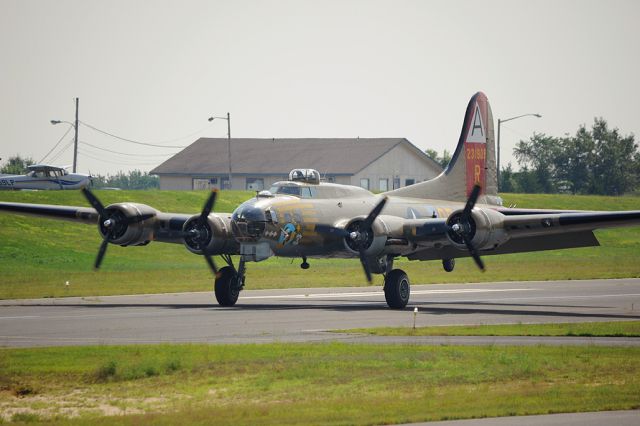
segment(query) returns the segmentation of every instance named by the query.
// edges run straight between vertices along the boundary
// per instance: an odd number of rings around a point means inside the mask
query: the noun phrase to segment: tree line
[[[159,188],[159,177],[137,170],[133,170],[126,172],[120,171],[113,175],[92,175],[91,183],[91,187],[96,189],[107,188],[117,188],[125,190],[134,190],[155,189]],[[26,174],[28,166],[34,164],[33,159],[28,157],[23,158],[19,154],[8,159],[0,168],[0,174]]]
[[[139,170],[133,170],[126,173],[121,171],[120,171],[113,175],[92,175],[92,187],[97,189],[106,188],[118,188],[128,190],[160,189],[158,176],[148,174],[148,172],[143,172]]]
[[[633,134],[624,135],[616,128],[611,129],[604,118],[595,118],[590,130],[585,126],[581,126],[574,136],[556,137],[536,133],[528,140],[519,142],[514,150],[514,155],[521,168],[519,172],[513,172],[510,165],[501,170],[500,189],[505,192],[619,195],[638,191],[640,183],[640,153]]]
[[[520,140],[513,152],[521,170],[514,171],[511,163],[501,169],[499,187],[501,192],[530,193],[555,193],[621,195],[640,191],[640,151],[633,134],[623,135],[618,128],[611,129],[604,118],[595,118],[591,129],[581,125],[574,136],[557,137],[535,133],[527,140]],[[434,150],[426,150],[427,155],[442,164],[447,156],[447,152],[440,158]]]

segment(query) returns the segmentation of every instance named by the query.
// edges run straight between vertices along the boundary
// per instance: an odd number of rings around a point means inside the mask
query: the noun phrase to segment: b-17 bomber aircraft
[[[77,173],[69,173],[66,169],[68,167],[61,167],[43,164],[26,166],[28,171],[25,175],[12,175],[6,174],[0,175],[0,189],[11,190],[18,190],[22,189],[31,190],[60,190],[71,189],[75,190],[87,187],[91,181],[91,176]]]
[[[215,276],[214,293],[221,306],[234,306],[245,283],[246,263],[264,261],[273,255],[302,259],[301,267],[306,270],[309,258],[358,258],[369,282],[373,274],[384,274],[384,292],[388,307],[400,309],[407,305],[410,295],[410,282],[406,273],[393,267],[394,259],[404,257],[413,260],[441,260],[444,270],[453,271],[456,258],[471,257],[482,271],[485,267],[480,255],[490,255],[599,245],[592,230],[608,227],[640,225],[640,211],[597,212],[593,211],[563,211],[505,208],[498,197],[492,112],[486,96],[481,91],[472,97],[467,107],[458,144],[450,162],[444,171],[434,179],[375,195],[359,187],[320,182],[320,173],[311,169],[292,170],[287,181],[278,182],[268,191],[261,192],[235,209],[231,214],[212,212],[217,192],[211,193],[199,215],[161,212],[147,205],[128,202],[116,203],[105,207],[90,190],[82,189],[92,208],[0,202],[0,211],[6,211],[96,224],[103,239],[94,266],[99,267],[110,243],[125,246],[145,245],[152,241],[184,244],[188,250],[205,258]],[[219,269],[213,259],[214,255],[222,258],[227,265]],[[237,268],[232,260],[233,255],[240,255]]]

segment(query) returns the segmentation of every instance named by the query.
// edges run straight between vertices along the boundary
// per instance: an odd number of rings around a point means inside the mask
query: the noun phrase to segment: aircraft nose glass
[[[266,215],[262,210],[252,205],[238,207],[232,216],[232,221],[235,229],[240,237],[255,239],[259,238],[264,232],[266,224]]]

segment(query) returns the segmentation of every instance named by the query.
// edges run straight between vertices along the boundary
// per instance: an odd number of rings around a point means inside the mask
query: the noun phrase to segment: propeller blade
[[[349,232],[344,229],[335,227],[329,225],[321,224],[316,224],[315,227],[315,231],[318,233],[324,234],[335,235],[339,237],[345,237],[345,238],[349,236]]]
[[[471,242],[467,238],[463,238],[464,242],[467,247],[469,251],[469,252],[477,265],[482,272],[485,272],[485,268],[484,264],[477,251]]]
[[[98,212],[101,217],[105,218],[107,217],[107,213],[102,203],[98,199],[90,190],[86,188],[82,188],[82,192],[85,197],[89,202],[92,207]]]
[[[481,188],[477,183],[473,188],[471,193],[467,201],[462,214],[462,222],[466,222],[472,210],[475,205],[480,194]]]
[[[206,221],[209,215],[213,209],[217,195],[218,192],[217,189],[213,189],[203,208],[202,212],[200,216],[200,221],[202,222]]]
[[[106,234],[100,246],[94,265],[94,270],[98,270],[106,253],[107,248],[109,243],[109,234]]]
[[[384,206],[388,200],[386,196],[382,198],[382,199],[374,208],[365,219],[363,222],[363,229],[370,229],[375,219],[380,213],[384,207]]]
[[[218,273],[218,270],[212,257],[207,251],[204,251],[203,254],[207,263],[215,276],[217,277]]]
[[[368,261],[365,254],[365,250],[360,250],[359,252],[360,256],[360,260],[364,270],[368,283],[372,284],[372,277],[368,262]]]

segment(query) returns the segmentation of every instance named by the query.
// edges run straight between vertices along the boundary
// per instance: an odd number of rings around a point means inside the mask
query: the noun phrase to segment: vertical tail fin
[[[497,177],[495,155],[495,144],[493,120],[491,109],[486,95],[479,91],[471,99],[468,104],[458,144],[449,163],[443,172],[434,179],[388,192],[389,196],[397,196],[438,199],[453,201],[465,201],[469,196],[475,184],[480,184],[482,191],[478,202],[488,204],[501,204],[501,200],[497,195]]]

